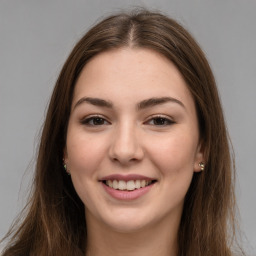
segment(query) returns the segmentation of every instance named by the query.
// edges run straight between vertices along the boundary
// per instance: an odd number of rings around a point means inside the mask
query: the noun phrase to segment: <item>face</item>
[[[85,205],[87,223],[95,223],[120,231],[129,232],[154,226],[161,222],[177,222],[181,216],[184,198],[189,187],[194,172],[200,171],[199,163],[203,160],[199,142],[199,131],[196,111],[194,102],[184,80],[174,64],[161,55],[151,50],[123,48],[102,53],[93,58],[83,69],[76,83],[67,134],[67,140],[64,157],[77,193]]]

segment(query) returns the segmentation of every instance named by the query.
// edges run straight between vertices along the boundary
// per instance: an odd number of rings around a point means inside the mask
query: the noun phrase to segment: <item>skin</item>
[[[199,163],[203,161],[203,154],[200,148],[198,122],[194,101],[182,76],[173,63],[160,54],[148,49],[140,49],[122,48],[101,53],[89,61],[82,71],[76,84],[68,127],[67,136],[67,142],[64,154],[64,158],[71,175],[72,181],[79,196],[85,205],[88,234],[88,246],[87,255],[141,255],[176,255],[178,229],[183,207],[184,198],[191,182],[193,173],[200,171]],[[118,200],[110,196],[104,189],[99,179],[110,174],[139,174],[158,180],[147,193],[137,199],[128,201]],[[138,104],[150,98],[164,98],[169,97],[175,100],[139,108]],[[97,98],[110,102],[112,106],[99,106],[81,99],[86,97]]]

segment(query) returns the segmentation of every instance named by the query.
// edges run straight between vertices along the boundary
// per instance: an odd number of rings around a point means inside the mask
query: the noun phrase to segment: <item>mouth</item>
[[[98,181],[102,183],[102,184],[107,194],[108,194],[115,199],[120,200],[128,201],[135,200],[143,196],[151,191],[154,186],[154,183],[156,183],[157,179],[135,174],[124,175],[118,174],[114,174],[107,176],[103,177]]]
[[[116,190],[132,192],[132,191],[140,189],[151,185],[156,182],[158,181],[156,180],[139,179],[133,180],[128,180],[106,179],[108,180],[104,180],[100,181],[102,182],[107,186],[111,188]]]

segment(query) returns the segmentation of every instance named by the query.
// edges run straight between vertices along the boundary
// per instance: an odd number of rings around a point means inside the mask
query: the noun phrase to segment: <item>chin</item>
[[[138,211],[134,209],[130,213],[129,210],[119,211],[115,213],[111,212],[107,217],[107,215],[103,216],[102,220],[108,228],[116,232],[123,233],[132,233],[137,232],[149,226],[154,222],[153,220],[148,218],[144,213],[142,217]]]
[[[149,226],[149,224],[140,222],[132,221],[134,220],[128,221],[129,220],[123,221],[119,220],[121,221],[116,221],[109,223],[108,222],[109,228],[110,228],[114,231],[120,233],[127,233],[125,234],[138,232],[141,230],[142,230],[148,226]]]

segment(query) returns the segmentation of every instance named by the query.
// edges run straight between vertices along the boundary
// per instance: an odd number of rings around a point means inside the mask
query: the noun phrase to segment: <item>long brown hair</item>
[[[147,48],[159,52],[175,64],[183,76],[195,101],[200,127],[200,136],[204,151],[206,167],[204,172],[194,174],[191,185],[185,199],[184,208],[179,231],[179,256],[226,256],[231,255],[231,246],[235,236],[235,200],[233,182],[234,184],[234,170],[230,154],[228,138],[222,110],[214,78],[208,63],[201,49],[188,32],[175,21],[164,15],[143,10],[130,13],[123,13],[111,16],[105,19],[92,28],[76,45],[65,63],[57,81],[52,95],[42,133],[37,162],[33,188],[29,202],[23,213],[25,217],[19,224],[15,224],[13,228],[7,235],[10,241],[2,256],[17,255],[84,255],[86,247],[86,228],[84,206],[74,189],[70,178],[63,169],[63,150],[65,146],[66,133],[73,93],[77,78],[89,59],[100,53],[111,49],[123,47],[140,48]]]

